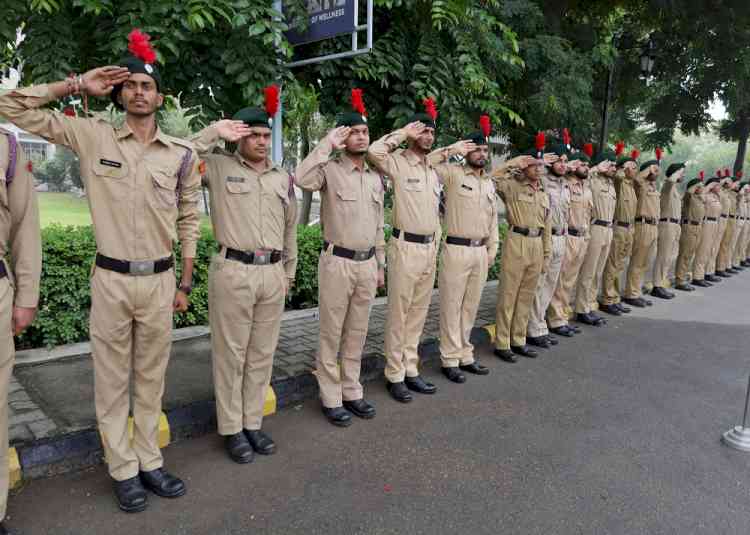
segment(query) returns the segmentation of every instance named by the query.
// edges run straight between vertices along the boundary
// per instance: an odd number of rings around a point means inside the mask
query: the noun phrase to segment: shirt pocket
[[[269,214],[281,236],[283,236],[285,225],[285,212],[290,201],[288,193],[288,185],[286,184],[272,184],[268,185],[268,189],[264,189],[263,196],[263,201],[267,208]]]
[[[154,205],[158,208],[167,210],[175,208],[177,204],[177,199],[178,193],[177,189],[178,185],[178,179],[174,170],[159,168],[149,168],[152,180]]]
[[[420,178],[406,178],[404,181],[404,189],[408,191],[419,192],[424,191],[426,186],[426,181],[424,177]]]
[[[94,176],[95,188],[104,192],[104,195],[114,200],[121,200],[126,197],[129,189],[128,181],[124,179],[128,174],[128,168],[126,163],[111,159],[100,159],[99,161],[95,161],[92,166],[92,172]],[[103,163],[105,160],[112,163],[109,165]],[[113,164],[120,164],[118,166]]]

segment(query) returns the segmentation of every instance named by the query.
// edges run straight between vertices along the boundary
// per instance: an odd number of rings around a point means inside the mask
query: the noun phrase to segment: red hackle
[[[367,116],[367,113],[363,99],[363,90],[361,89],[355,88],[351,90],[351,103],[353,110],[363,116]]]
[[[156,60],[156,54],[150,43],[150,36],[137,28],[132,30],[128,36],[128,50],[136,57],[148,64],[153,64]]]
[[[661,161],[663,153],[663,152],[662,148],[658,147],[656,147],[655,151],[656,159],[657,161]]]
[[[436,107],[435,100],[431,97],[430,97],[423,100],[423,104],[425,109],[426,114],[433,120],[431,121],[436,121],[438,113]]]
[[[738,170],[735,175],[737,178],[742,179],[743,177],[743,172],[742,170]]]
[[[536,134],[535,143],[535,147],[537,151],[541,151],[545,148],[546,144],[546,138],[544,132],[539,132]]]
[[[731,172],[729,168],[725,168],[724,173],[724,177],[726,178],[731,176]]]
[[[701,170],[699,174],[699,179],[702,183],[704,181],[705,177],[705,171]]]
[[[618,141],[615,146],[615,156],[620,157],[623,153],[625,149],[625,145],[624,141]]]
[[[265,103],[265,109],[269,117],[274,117],[278,111],[279,107],[279,87],[276,85],[269,85],[264,89]]]
[[[491,128],[490,117],[487,115],[481,115],[479,121],[481,131],[485,138],[489,137],[491,132]]]
[[[593,144],[591,143],[585,143],[583,147],[583,152],[590,158],[592,158],[594,153]]]
[[[563,144],[568,148],[571,144],[571,137],[568,129],[564,128],[562,133],[563,139]]]
[[[640,154],[639,150],[635,149],[634,148],[631,152],[630,156],[633,160],[637,160],[640,155]]]

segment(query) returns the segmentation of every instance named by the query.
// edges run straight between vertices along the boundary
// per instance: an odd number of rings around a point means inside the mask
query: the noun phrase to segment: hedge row
[[[82,227],[65,227],[53,225],[42,230],[43,262],[39,310],[34,324],[17,339],[17,348],[22,349],[80,342],[88,339],[88,320],[90,304],[89,276],[96,249],[92,228],[88,226]],[[298,226],[298,248],[299,256],[295,285],[289,297],[288,308],[309,308],[317,305],[317,268],[319,252],[322,246],[320,226]],[[185,314],[175,315],[175,327],[181,327],[208,324],[208,269],[211,256],[219,249],[209,228],[203,228],[198,246],[194,272],[194,289],[191,295],[191,306]],[[500,266],[499,256],[488,277],[495,280]],[[502,240],[505,234],[505,228],[502,224],[500,231]],[[179,251],[175,253],[179,264]],[[391,236],[387,230],[387,239]]]

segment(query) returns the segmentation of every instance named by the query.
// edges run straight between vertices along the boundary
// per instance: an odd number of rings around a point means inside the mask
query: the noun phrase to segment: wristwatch
[[[190,295],[190,294],[192,291],[192,286],[186,285],[180,285],[178,289],[186,295]]]

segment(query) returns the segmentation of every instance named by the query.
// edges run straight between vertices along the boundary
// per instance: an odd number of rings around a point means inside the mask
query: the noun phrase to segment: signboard
[[[356,17],[356,0],[306,0],[308,15],[308,29],[302,33],[292,30],[286,31],[286,37],[292,45],[298,45],[328,39],[336,36],[355,32],[357,24]]]

